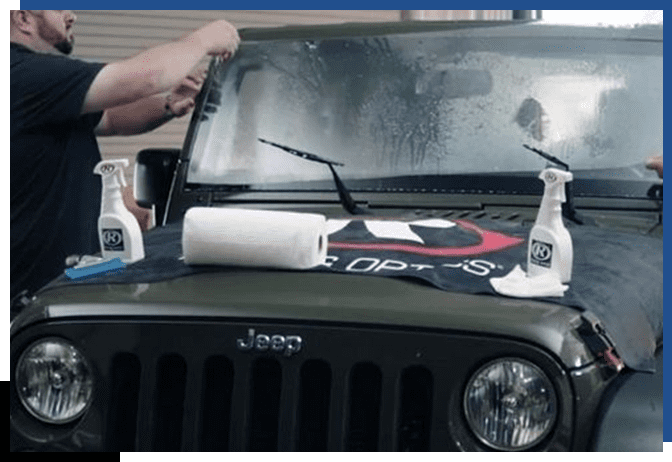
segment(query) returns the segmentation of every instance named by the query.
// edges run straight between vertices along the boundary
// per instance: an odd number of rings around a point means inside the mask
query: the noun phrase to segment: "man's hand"
[[[147,97],[164,93],[179,83],[189,71],[197,65],[205,55],[219,56],[226,60],[230,59],[237,50],[240,39],[236,27],[224,20],[218,20],[204,26],[179,40],[151,48],[131,58],[104,66],[93,80],[82,105],[81,114],[92,113],[136,102]]]
[[[195,99],[201,89],[205,79],[207,71],[203,68],[199,68],[183,79],[181,83],[171,90],[167,97],[163,95],[158,95],[146,98],[133,103],[106,110],[95,130],[96,136],[132,135],[145,133],[154,129],[169,121],[172,117],[166,117],[166,104],[174,117],[180,117],[188,113],[195,106]]]
[[[189,39],[195,39],[202,44],[206,51],[206,54],[213,56],[220,56],[226,60],[230,59],[238,48],[240,38],[236,28],[231,24],[225,20],[219,20],[208,24],[194,32]]]
[[[129,211],[135,216],[142,231],[147,231],[150,227],[152,223],[152,211],[148,209],[139,206],[134,198],[133,187],[129,185],[123,189],[122,194],[124,204]]]
[[[652,156],[647,159],[645,164],[648,169],[655,170],[658,174],[659,178],[663,178],[663,156]]]
[[[200,68],[183,79],[183,81],[176,87],[172,89],[168,97],[167,103],[175,117],[180,117],[188,113],[195,106],[195,98],[199,93],[205,80],[207,73],[206,69]]]

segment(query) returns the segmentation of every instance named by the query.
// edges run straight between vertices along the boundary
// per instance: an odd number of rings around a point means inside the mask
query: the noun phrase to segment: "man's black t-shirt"
[[[34,52],[20,45],[10,44],[10,127],[11,297],[25,289],[34,292],[65,269],[65,257],[74,254],[91,254],[100,251],[96,230],[100,209],[101,179],[92,171],[101,158],[93,130],[100,120],[102,113],[80,115],[82,105],[90,85],[104,64],[88,63],[66,57]]]

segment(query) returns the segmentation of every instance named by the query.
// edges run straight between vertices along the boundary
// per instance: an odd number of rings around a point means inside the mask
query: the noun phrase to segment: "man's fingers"
[[[186,76],[182,83],[184,85],[192,89],[199,90],[202,85],[207,77],[207,72],[208,72],[207,68],[200,68],[190,74]]]
[[[203,82],[203,80],[188,76],[183,81],[181,85],[187,88],[192,90],[199,91],[202,86]]]
[[[195,102],[193,98],[187,98],[174,102],[172,108],[173,113],[178,117],[185,115],[188,112],[195,106]]]
[[[237,29],[231,24],[224,20],[219,20],[211,23],[198,30],[196,33],[201,41],[205,46],[207,54],[215,56],[222,56],[227,55],[226,59],[229,59],[237,49],[240,39]]]

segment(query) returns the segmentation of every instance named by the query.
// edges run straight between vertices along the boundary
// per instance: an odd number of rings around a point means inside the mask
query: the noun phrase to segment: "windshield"
[[[259,138],[345,164],[336,168],[343,180],[354,179],[436,175],[500,175],[507,172],[537,174],[548,162],[525,148],[524,144],[549,153],[568,164],[577,177],[603,174],[628,180],[655,179],[655,175],[642,167],[645,157],[663,148],[663,75],[662,26],[629,29],[573,27],[526,24],[489,27],[465,27],[426,32],[362,34],[320,38],[318,27],[315,36],[272,40],[245,40],[232,62],[219,65],[190,144],[189,183],[273,187],[332,178],[326,165],[309,162],[263,142]]]

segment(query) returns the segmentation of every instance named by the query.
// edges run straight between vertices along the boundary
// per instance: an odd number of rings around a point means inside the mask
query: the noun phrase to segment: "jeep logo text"
[[[299,336],[291,336],[275,335],[271,336],[264,334],[259,334],[255,336],[255,329],[248,329],[248,334],[247,338],[241,338],[237,339],[236,344],[237,348],[242,351],[248,351],[252,350],[261,351],[271,351],[282,354],[288,357],[300,351],[302,347],[302,338]]]

